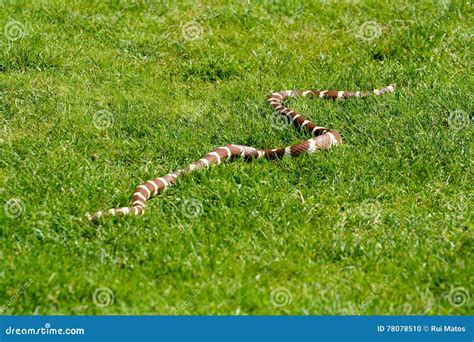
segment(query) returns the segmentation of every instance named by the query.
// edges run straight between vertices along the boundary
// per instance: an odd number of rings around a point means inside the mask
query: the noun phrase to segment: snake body
[[[168,187],[175,184],[178,178],[197,170],[209,167],[214,164],[218,164],[238,158],[242,158],[249,161],[263,158],[271,160],[286,157],[295,157],[305,153],[310,154],[322,149],[328,149],[341,143],[341,137],[338,131],[319,126],[308,120],[299,113],[283,105],[283,100],[290,97],[310,96],[325,99],[345,99],[353,97],[364,98],[373,95],[380,95],[394,91],[394,84],[389,86],[371,91],[356,92],[327,90],[291,90],[272,92],[268,97],[268,101],[271,107],[284,116],[297,127],[301,128],[311,133],[312,138],[287,147],[270,149],[262,149],[249,146],[230,144],[218,147],[187,167],[161,177],[155,178],[139,185],[132,194],[131,206],[127,207],[116,208],[85,215],[86,220],[93,221],[105,216],[134,215],[143,215],[145,208],[145,202],[161,193]]]

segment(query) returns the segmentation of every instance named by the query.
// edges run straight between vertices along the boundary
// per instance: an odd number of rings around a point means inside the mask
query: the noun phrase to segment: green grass
[[[470,165],[472,158],[472,5],[464,1],[324,1],[182,2],[118,2],[0,1],[0,29],[1,197],[7,208],[0,211],[0,306],[5,314],[472,314],[473,279],[472,176]],[[192,174],[150,202],[143,217],[111,218],[92,225],[78,221],[84,213],[128,204],[132,191],[140,182],[181,168],[219,145],[234,143],[266,148],[288,145],[308,136],[291,128],[282,130],[272,124],[272,111],[265,99],[270,90],[297,89],[371,89],[396,82],[397,93],[363,100],[329,101],[298,99],[288,103],[316,123],[341,131],[344,144],[328,152],[283,161],[236,162]],[[105,287],[115,300],[104,307],[93,303],[94,292]],[[195,40],[186,39],[181,31],[191,25],[188,34],[201,33]],[[271,298],[279,291],[290,299],[279,303]],[[186,214],[196,208],[196,216]]]

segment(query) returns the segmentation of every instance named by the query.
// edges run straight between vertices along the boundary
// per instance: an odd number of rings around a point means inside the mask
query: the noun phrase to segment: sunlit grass
[[[0,35],[1,194],[6,209],[0,212],[0,306],[6,314],[472,314],[472,303],[453,303],[453,290],[473,294],[471,204],[472,84],[472,5],[465,2],[360,1],[320,1],[204,2],[73,2],[0,2]],[[308,136],[290,127],[284,131],[271,124],[273,115],[264,98],[273,89],[372,89],[396,82],[397,93],[365,100],[329,101],[298,99],[288,103],[314,122],[341,131],[344,144],[331,151],[289,160],[251,163],[237,162],[192,174],[149,203],[144,217],[113,218],[89,225],[78,221],[85,213],[129,204],[131,192],[140,182],[181,168],[219,145],[233,143],[265,148],[284,146]],[[109,288],[107,300],[101,305],[96,289]]]

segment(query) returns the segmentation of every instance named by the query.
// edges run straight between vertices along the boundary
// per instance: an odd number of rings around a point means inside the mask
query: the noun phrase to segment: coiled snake
[[[341,136],[337,131],[319,126],[308,120],[300,114],[282,104],[283,100],[288,97],[311,96],[326,99],[344,99],[352,97],[363,98],[374,94],[380,95],[394,91],[394,84],[383,88],[362,92],[337,91],[331,90],[295,90],[272,92],[268,97],[268,101],[271,106],[295,125],[310,132],[313,138],[298,143],[284,148],[264,149],[247,146],[230,144],[225,146],[218,147],[187,167],[161,177],[150,180],[138,186],[133,193],[131,207],[124,207],[97,212],[92,215],[88,214],[85,215],[86,220],[93,221],[104,216],[133,215],[143,215],[145,208],[145,201],[161,193],[168,187],[176,183],[177,179],[181,176],[203,168],[239,157],[247,160],[262,159],[276,159],[284,157],[294,157],[306,153],[313,153],[321,149],[329,149],[333,146],[341,143]]]

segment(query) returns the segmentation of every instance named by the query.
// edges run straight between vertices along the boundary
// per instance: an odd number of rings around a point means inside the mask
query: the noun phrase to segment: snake
[[[306,153],[312,154],[320,150],[327,150],[340,144],[342,140],[340,133],[336,130],[319,126],[312,122],[296,111],[285,106],[282,102],[288,98],[311,97],[323,99],[332,99],[365,98],[372,95],[381,95],[395,91],[394,83],[388,86],[370,91],[347,91],[325,90],[286,90],[270,93],[267,99],[269,104],[279,115],[283,115],[287,120],[295,126],[310,133],[311,138],[286,147],[263,149],[250,146],[231,144],[217,147],[195,162],[190,164],[186,167],[160,177],[149,180],[137,186],[132,195],[130,206],[110,209],[92,214],[87,213],[84,218],[88,221],[95,221],[100,218],[109,216],[144,215],[146,201],[160,194],[167,188],[175,184],[179,178],[198,170],[203,169],[239,158],[248,161],[263,159],[272,160],[287,157],[296,157]]]

